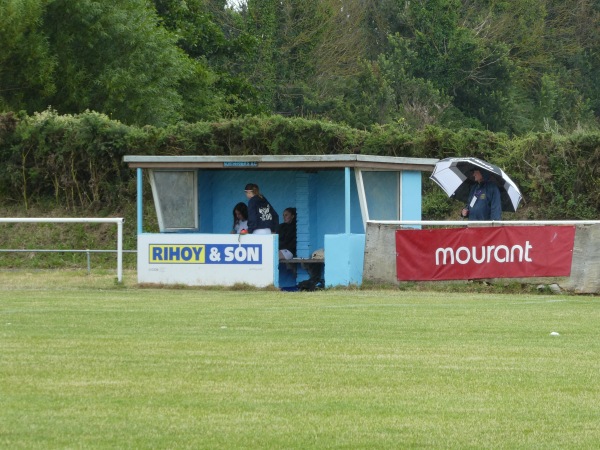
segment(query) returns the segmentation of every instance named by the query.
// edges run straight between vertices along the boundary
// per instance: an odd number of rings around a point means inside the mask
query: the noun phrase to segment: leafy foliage
[[[548,133],[531,133],[522,138],[474,129],[453,130],[430,126],[418,131],[410,130],[401,124],[376,126],[369,130],[362,130],[330,122],[297,118],[284,118],[279,115],[241,118],[217,122],[180,123],[169,127],[141,127],[128,126],[92,111],[77,115],[61,115],[51,109],[31,116],[8,114],[0,115],[0,196],[3,204],[20,204],[27,208],[34,204],[50,201],[62,208],[91,208],[97,210],[115,211],[135,202],[135,175],[123,162],[123,155],[191,155],[348,154],[357,153],[386,156],[441,158],[449,156],[479,156],[502,167],[520,187],[525,201],[513,218],[560,219],[596,219],[600,210],[600,132],[578,132],[567,135]],[[426,219],[455,218],[456,205],[445,197],[433,183],[424,178],[424,195],[423,212]]]
[[[530,132],[548,131],[566,133],[597,128],[600,111],[600,33],[600,6],[591,0],[429,0],[414,2],[385,0],[248,0],[231,9],[226,0],[51,0],[5,0],[0,6],[0,111],[26,111],[29,115],[52,107],[63,114],[79,114],[91,109],[127,124],[165,126],[181,122],[211,121],[274,114],[336,122],[366,131],[383,125],[400,126],[407,130],[421,130],[432,125],[451,129],[474,128],[523,136]]]
[[[224,1],[188,0],[154,0],[153,2],[164,27],[176,36],[176,44],[195,62],[198,75],[193,75],[184,81],[184,86],[197,82],[201,90],[184,90],[184,116],[185,121],[213,120],[219,117],[229,117],[247,114],[258,114],[266,111],[259,99],[259,92],[255,87],[256,81],[249,63],[259,50],[259,40],[245,29],[243,17],[230,9],[224,8]]]
[[[46,108],[42,99],[54,93],[56,89],[54,78],[56,63],[44,34],[38,27],[43,11],[42,0],[4,0],[0,5],[0,62],[0,111],[25,109],[30,111]]]
[[[0,191],[7,200],[22,201],[26,209],[33,199],[53,198],[57,204],[67,208],[78,206],[101,208],[114,207],[120,196],[123,185],[130,176],[121,161],[124,150],[127,148],[128,128],[118,122],[110,120],[106,116],[91,112],[85,113],[78,116],[60,115],[53,111],[47,111],[23,119],[14,129],[8,142],[0,148],[3,163],[0,174],[3,181]]]
[[[87,109],[101,112],[126,123],[163,125],[181,118],[182,99],[178,89],[178,83],[194,74],[194,67],[186,56],[173,45],[174,39],[168,32],[157,26],[157,16],[147,6],[145,0],[111,1],[80,0],[74,1],[56,0],[48,4],[44,17],[50,44],[57,58],[56,78],[61,80],[60,87],[49,100],[50,104],[62,113],[78,113]],[[48,27],[59,23],[61,27]]]

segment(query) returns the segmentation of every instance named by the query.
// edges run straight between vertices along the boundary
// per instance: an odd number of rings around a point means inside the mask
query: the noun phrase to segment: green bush
[[[121,210],[135,199],[135,173],[123,163],[123,155],[226,155],[363,154],[431,158],[443,158],[451,156],[479,156],[502,167],[520,187],[525,201],[514,218],[561,219],[596,219],[600,210],[600,132],[579,132],[567,135],[548,132],[510,138],[505,134],[473,129],[454,131],[438,127],[428,127],[420,131],[411,131],[402,123],[374,127],[369,130],[360,130],[332,122],[276,116],[252,116],[218,122],[182,123],[164,128],[127,126],[104,115],[89,111],[76,115],[60,115],[51,109],[31,116],[11,113],[0,114],[0,204],[21,205],[28,209],[32,204],[49,201],[65,209],[79,208],[110,211]],[[437,186],[424,179],[423,215],[429,219],[452,216],[456,204],[445,197]]]

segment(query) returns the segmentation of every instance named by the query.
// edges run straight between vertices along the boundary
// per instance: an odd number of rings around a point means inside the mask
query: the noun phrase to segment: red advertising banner
[[[449,280],[495,278],[514,278],[560,276],[570,276],[575,233],[575,226],[509,226],[505,227],[473,227],[456,229],[412,230],[396,230],[396,263],[398,280]]]

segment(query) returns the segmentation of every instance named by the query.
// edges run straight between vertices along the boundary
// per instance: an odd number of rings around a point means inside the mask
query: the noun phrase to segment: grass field
[[[139,289],[127,273],[124,286],[114,284],[114,274],[102,276],[0,272],[0,447],[9,449],[88,448],[258,448],[544,448],[600,448],[600,298],[586,296],[477,294],[386,290],[332,290],[310,293],[291,293],[257,290]]]

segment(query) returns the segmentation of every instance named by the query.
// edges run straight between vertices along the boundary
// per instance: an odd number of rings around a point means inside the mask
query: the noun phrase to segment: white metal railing
[[[0,223],[113,223],[117,224],[117,278],[119,283],[122,282],[123,274],[123,228],[124,218],[0,218]],[[30,252],[35,250],[25,250]]]
[[[498,225],[595,225],[600,224],[600,220],[533,220],[495,221],[491,220],[487,221],[451,220],[442,221],[424,220],[406,220],[402,221],[378,220],[369,220],[368,223],[381,224],[404,225],[419,226],[419,225],[442,226],[463,226],[483,224]]]

